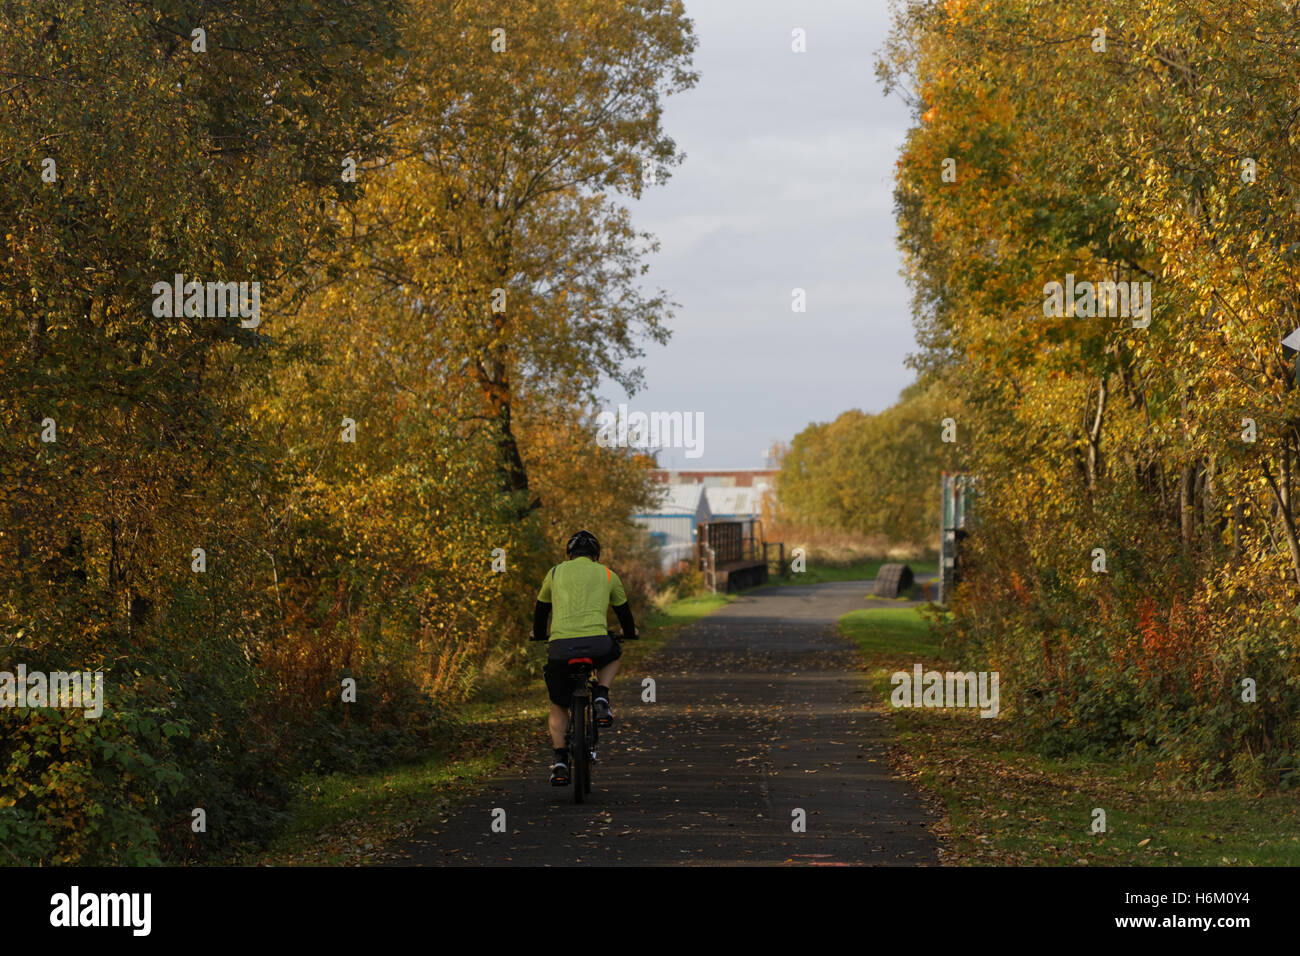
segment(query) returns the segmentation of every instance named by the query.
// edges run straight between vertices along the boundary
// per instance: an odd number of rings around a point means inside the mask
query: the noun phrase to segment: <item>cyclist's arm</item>
[[[609,576],[610,589],[609,602],[615,613],[622,628],[624,639],[634,640],[636,635],[635,626],[627,596],[621,580],[617,575],[610,571]]]
[[[554,571],[553,568],[544,579],[543,584],[538,595],[534,610],[533,637],[540,640],[546,639],[548,619],[552,610],[552,586]]]
[[[630,608],[630,604],[626,602],[612,607],[621,627],[624,638],[631,640],[635,639],[636,630],[634,620]]]
[[[548,622],[552,609],[552,604],[538,600],[535,605],[533,617],[533,636],[541,640],[547,636],[547,628]]]

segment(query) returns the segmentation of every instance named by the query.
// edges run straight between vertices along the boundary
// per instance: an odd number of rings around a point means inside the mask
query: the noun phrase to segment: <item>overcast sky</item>
[[[694,62],[701,79],[694,90],[668,99],[664,126],[687,157],[668,183],[648,190],[632,207],[636,227],[655,233],[662,242],[647,279],[679,304],[668,346],[649,346],[644,361],[648,386],[631,398],[615,385],[603,390],[607,409],[627,401],[630,410],[704,413],[703,457],[687,460],[682,449],[660,451],[659,461],[668,467],[759,467],[772,440],[788,441],[811,421],[829,421],[850,407],[876,412],[893,403],[912,377],[902,361],[914,347],[907,287],[900,275],[892,206],[893,168],[909,119],[897,95],[886,98],[874,74],[874,59],[885,38],[889,22],[887,0],[685,0],[699,40]],[[791,52],[791,31],[798,26],[807,32],[807,53]],[[806,289],[807,312],[791,312],[791,290]]]

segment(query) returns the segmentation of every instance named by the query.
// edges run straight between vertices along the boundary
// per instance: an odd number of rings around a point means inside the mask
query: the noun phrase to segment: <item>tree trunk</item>
[[[513,429],[512,390],[509,377],[509,346],[504,344],[509,338],[508,325],[510,314],[509,307],[503,311],[490,313],[497,343],[490,347],[492,369],[484,384],[485,395],[493,414],[497,429],[496,440],[499,453],[498,465],[505,490],[518,499],[515,508],[517,518],[522,521],[541,506],[541,498],[531,492],[526,469]],[[491,243],[495,246],[493,288],[507,289],[513,269],[513,216],[507,215],[497,226]]]
[[[1281,519],[1292,561],[1297,587],[1300,587],[1300,543],[1297,539],[1294,521],[1289,507],[1285,504],[1280,488],[1265,463],[1264,473],[1277,505],[1278,514]]]
[[[1162,516],[1162,520],[1167,520],[1169,516],[1170,505],[1168,500],[1167,491],[1168,480],[1164,467],[1163,462],[1158,459],[1153,462],[1152,469],[1158,477],[1157,482],[1157,487],[1159,496],[1160,512]]]
[[[509,383],[503,372],[483,382],[485,395],[491,409],[496,428],[496,442],[498,450],[498,468],[504,490],[510,494],[518,496],[520,503],[516,505],[516,515],[519,520],[527,518],[532,512],[541,507],[541,498],[531,493],[526,468],[513,430],[512,404]]]
[[[1219,553],[1225,522],[1221,509],[1218,505],[1218,497],[1215,479],[1217,474],[1217,460],[1212,456],[1205,471],[1202,502],[1203,506],[1201,518],[1205,550],[1211,560]]]
[[[1239,502],[1234,501],[1232,505],[1232,562],[1234,566],[1240,563],[1242,551],[1242,538],[1241,527],[1243,516],[1243,511]]]
[[[1095,491],[1100,463],[1100,441],[1107,398],[1107,377],[1103,374],[1100,380],[1096,413],[1088,435],[1087,472],[1087,481],[1090,494]]]

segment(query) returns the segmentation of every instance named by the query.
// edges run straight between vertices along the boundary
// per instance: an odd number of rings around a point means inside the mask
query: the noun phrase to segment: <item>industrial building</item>
[[[651,538],[661,548],[661,565],[664,570],[671,570],[683,561],[693,561],[698,528],[708,523],[712,518],[705,486],[698,484],[664,484],[662,488],[662,497],[657,508],[651,512],[635,515],[635,519],[648,530]]]

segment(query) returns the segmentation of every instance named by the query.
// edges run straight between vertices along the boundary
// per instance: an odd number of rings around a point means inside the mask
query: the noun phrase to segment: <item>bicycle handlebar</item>
[[[625,637],[620,631],[611,630],[607,630],[607,635],[615,640],[639,640],[639,633],[635,633],[632,637]],[[528,642],[545,642],[548,640],[547,636],[540,636],[529,634]]]

